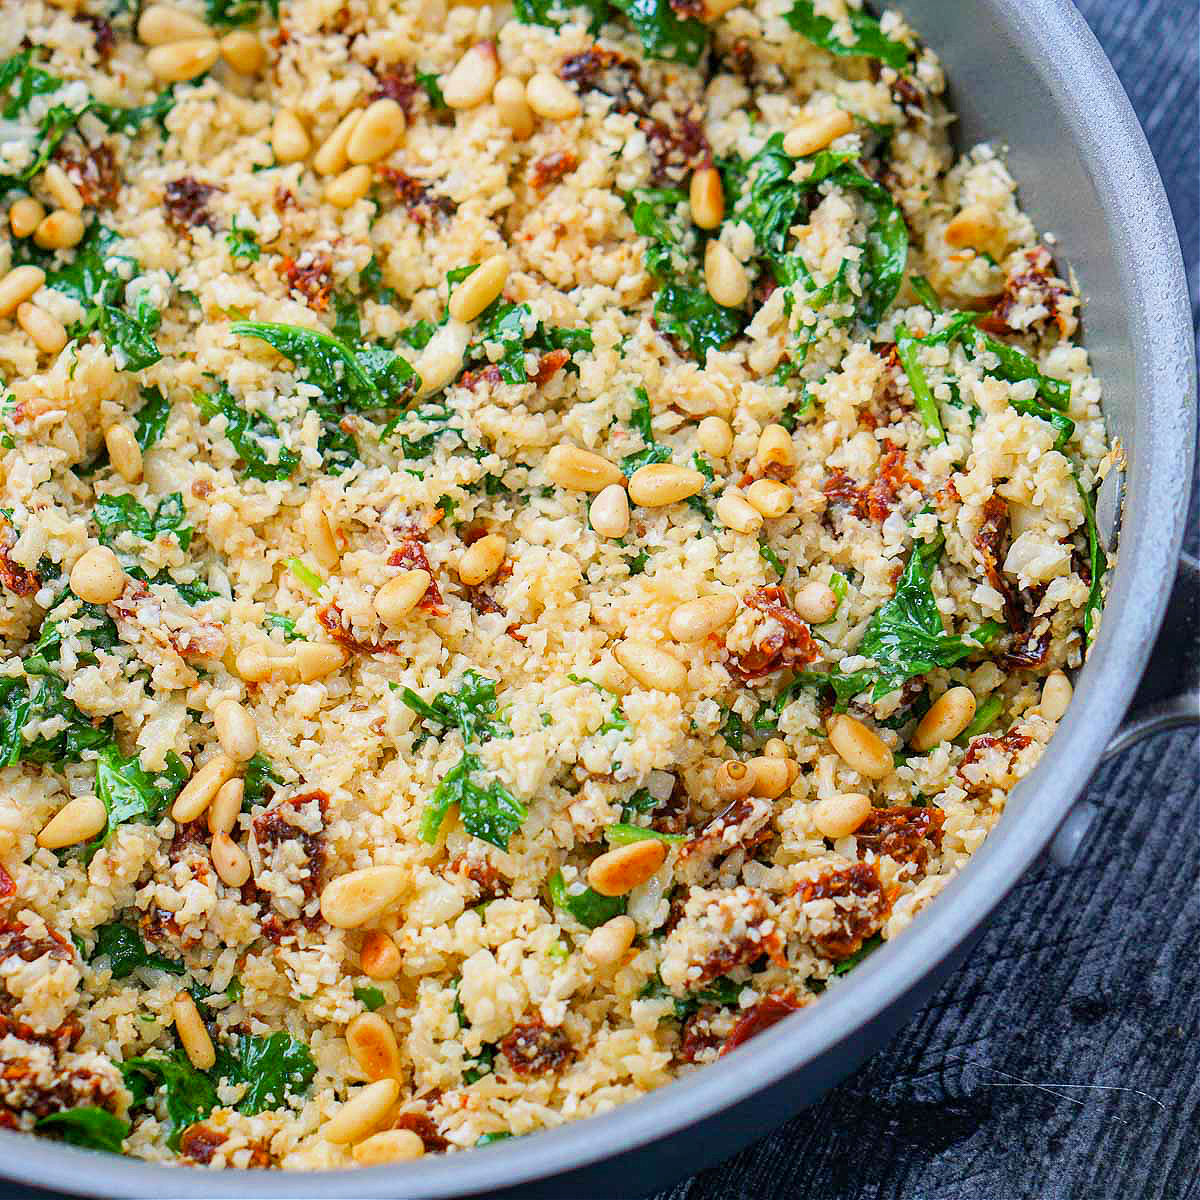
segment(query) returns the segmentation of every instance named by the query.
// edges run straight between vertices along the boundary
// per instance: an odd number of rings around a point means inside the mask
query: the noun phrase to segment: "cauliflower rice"
[[[849,0],[673,1],[444,6],[436,0],[187,0],[173,10],[97,0],[16,0],[0,29],[0,177],[11,227],[0,242],[3,711],[0,802],[0,1122],[162,1163],[324,1168],[464,1149],[609,1110],[706,1064],[818,996],[882,940],[898,936],[978,848],[1055,730],[1097,619],[1105,570],[1089,499],[1109,460],[1098,383],[1076,341],[1078,299],[1021,209],[1000,149],[981,145],[954,161],[940,62],[894,10],[876,20]]]

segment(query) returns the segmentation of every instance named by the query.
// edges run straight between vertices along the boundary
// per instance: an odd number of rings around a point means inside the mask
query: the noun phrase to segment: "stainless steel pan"
[[[1116,76],[1084,22],[1067,0],[895,0],[943,58],[961,119],[960,144],[991,138],[1007,146],[1024,205],[1038,226],[1058,235],[1057,254],[1076,272],[1084,295],[1086,340],[1104,387],[1109,425],[1129,456],[1123,482],[1111,477],[1102,498],[1122,544],[1097,644],[1077,683],[1076,700],[1037,769],[1015,790],[1003,819],[967,868],[898,940],[881,948],[815,1006],[791,1017],[719,1063],[607,1115],[474,1152],[355,1172],[297,1174],[154,1167],[0,1131],[0,1175],[25,1183],[108,1197],[518,1197],[638,1195],[704,1167],[760,1136],[843,1078],[891,1036],[962,961],[1002,898],[1047,846],[1066,857],[1085,831],[1087,813],[1072,809],[1108,746],[1196,715],[1197,612],[1200,600],[1195,562],[1179,564],[1196,435],[1194,351],[1188,299],[1176,233],[1151,153]],[[1148,662],[1150,669],[1132,720],[1112,743]],[[1150,659],[1179,568],[1171,624]]]

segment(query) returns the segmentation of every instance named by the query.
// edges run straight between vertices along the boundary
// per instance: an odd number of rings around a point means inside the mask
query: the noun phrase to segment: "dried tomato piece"
[[[201,183],[189,175],[166,184],[164,198],[168,223],[181,234],[200,225],[215,230],[214,218],[207,208],[208,198],[218,189],[212,185]]]
[[[819,649],[811,634],[810,627],[791,609],[785,591],[779,585],[755,588],[745,596],[744,603],[774,619],[783,628],[768,634],[751,649],[731,657],[728,664],[730,672],[743,680],[759,678],[781,668],[802,668],[818,658]]]
[[[428,561],[421,541],[416,538],[410,537],[405,539],[400,548],[393,552],[388,559],[388,565],[404,568],[408,570],[422,570],[430,575],[431,582],[425,594],[417,606],[423,610],[436,615],[446,615],[443,598],[437,585],[435,573]]]
[[[767,995],[739,1018],[722,1046],[719,1058],[774,1025],[793,1012],[800,1010],[803,1006],[791,992],[781,992]]]
[[[301,264],[289,256],[282,259],[276,268],[287,284],[289,291],[299,292],[314,311],[321,312],[327,310],[333,284],[331,257],[326,254],[309,255],[308,261]]]
[[[828,929],[812,934],[812,940],[823,954],[830,959],[845,958],[859,949],[864,940],[879,929],[891,908],[891,898],[886,892],[875,864],[858,863],[846,868],[830,870],[798,886],[798,894],[801,905],[819,899],[835,900],[835,910]]]
[[[560,1028],[548,1028],[540,1018],[536,1017],[530,1021],[518,1025],[500,1041],[499,1048],[508,1060],[513,1071],[519,1078],[529,1078],[561,1069],[573,1056],[573,1048],[565,1033]]]
[[[532,165],[529,177],[530,186],[536,190],[541,190],[558,181],[571,172],[575,170],[579,162],[578,154],[569,149],[558,149],[547,154],[536,160]]]
[[[869,850],[877,856],[886,855],[900,862],[914,863],[920,872],[924,870],[928,862],[930,847],[940,849],[942,842],[942,826],[946,817],[941,809],[930,806],[898,806],[884,809],[873,809],[855,834],[860,859]]]

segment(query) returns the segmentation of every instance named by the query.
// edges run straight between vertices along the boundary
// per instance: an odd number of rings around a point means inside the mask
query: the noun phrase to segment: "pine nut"
[[[78,189],[59,164],[52,162],[45,167],[40,179],[41,184],[50,197],[58,207],[77,214],[82,213],[84,206],[84,200]]]
[[[220,787],[209,807],[207,815],[207,823],[210,834],[232,834],[243,805],[244,795],[244,780],[236,777],[228,780]]]
[[[232,69],[242,75],[254,75],[260,71],[265,61],[266,53],[259,39],[249,31],[242,30],[231,32],[220,40],[221,55]]]
[[[621,471],[616,465],[597,454],[568,444],[561,444],[551,449],[544,463],[545,474],[557,485],[572,490],[592,493],[598,492],[622,479]]]
[[[704,0],[702,18],[706,22],[712,22],[741,4],[744,0]]]
[[[216,62],[219,54],[219,44],[213,37],[198,37],[192,39],[154,46],[146,55],[146,65],[154,76],[163,82],[184,82],[192,80],[211,69]]]
[[[247,682],[260,683],[271,679],[277,670],[277,664],[259,646],[249,646],[237,653],[235,660],[235,669],[238,677]]]
[[[351,1056],[369,1081],[399,1077],[401,1070],[400,1054],[395,1035],[387,1021],[374,1012],[365,1012],[352,1019],[346,1028],[346,1039]]]
[[[105,433],[105,442],[112,465],[126,482],[132,484],[136,483],[143,477],[143,458],[141,449],[134,435],[125,425],[112,425]]]
[[[35,198],[26,196],[19,199],[13,203],[9,211],[9,221],[13,235],[18,238],[25,238],[31,236],[45,215],[44,207]]]
[[[627,494],[623,486],[618,483],[613,483],[602,489],[591,503],[589,510],[589,519],[592,527],[600,536],[608,538],[621,538],[627,533],[630,525],[630,512]]]
[[[939,744],[953,740],[969,725],[975,714],[976,702],[974,695],[968,687],[961,686],[951,688],[935,701],[915,729],[910,740],[912,748],[921,752],[929,751]]]
[[[390,1129],[371,1135],[353,1147],[352,1156],[357,1164],[364,1166],[372,1166],[412,1160],[425,1155],[425,1146],[420,1136],[411,1129]]]
[[[248,856],[231,838],[228,833],[217,833],[212,836],[210,851],[213,864],[218,876],[229,888],[239,889],[251,878],[252,870]]]
[[[871,779],[882,779],[893,771],[893,752],[871,729],[855,718],[843,714],[833,716],[828,722],[828,735],[830,743],[846,764],[861,775]]]
[[[392,937],[381,930],[372,930],[365,935],[360,953],[360,966],[364,974],[375,980],[388,980],[394,978],[399,972],[401,965],[401,954]]]
[[[306,547],[326,571],[333,571],[339,566],[340,554],[336,538],[326,511],[319,500],[314,499],[307,502],[301,510],[301,525]]]
[[[765,518],[777,518],[785,515],[792,506],[793,494],[790,488],[784,484],[772,479],[762,478],[751,483],[746,492],[746,498],[750,505]]]
[[[399,146],[406,132],[406,120],[403,110],[396,100],[389,98],[380,98],[369,105],[355,126],[347,143],[346,151],[349,162],[355,164],[370,164],[383,159]]]
[[[737,800],[749,795],[755,784],[757,776],[746,764],[737,760],[730,760],[721,764],[714,773],[714,789],[721,798],[727,800]]]
[[[376,918],[396,902],[408,887],[408,872],[406,868],[395,866],[374,866],[348,872],[333,880],[323,889],[320,900],[320,909],[326,921],[336,928],[357,928]]]
[[[1055,670],[1048,675],[1044,683],[1039,708],[1041,714],[1046,720],[1054,722],[1061,720],[1065,714],[1073,696],[1073,687],[1068,677],[1060,670]]]
[[[76,797],[66,803],[43,828],[36,838],[38,846],[54,850],[92,839],[106,828],[108,821],[107,809],[98,797],[90,795]]]
[[[361,116],[361,110],[353,110],[346,114],[318,149],[313,158],[313,168],[319,174],[328,176],[339,174],[347,165],[346,148],[353,130]]]
[[[750,760],[746,765],[754,778],[750,795],[773,799],[783,794],[791,785],[799,774],[797,765],[789,758],[761,756]]]
[[[628,487],[629,496],[634,503],[644,507],[663,507],[697,494],[704,488],[705,478],[699,471],[669,463],[656,463],[638,468],[630,479]]]
[[[137,32],[140,40],[146,45],[155,46],[206,37],[211,34],[211,29],[196,17],[166,5],[152,5],[143,10],[138,22]]]
[[[786,744],[781,738],[771,738],[764,744],[763,751],[764,756],[770,758],[786,758],[790,755]]]
[[[715,515],[722,524],[738,533],[749,534],[757,532],[763,526],[763,515],[744,498],[734,493],[730,492],[724,494],[715,504]]]
[[[126,581],[125,573],[112,549],[101,546],[89,548],[76,562],[70,572],[70,584],[72,592],[80,599],[88,603],[105,605],[112,602],[123,593]]]
[[[668,623],[669,632],[675,640],[686,643],[699,642],[727,626],[734,616],[738,607],[737,597],[728,593],[703,596],[679,605],[672,611]]]
[[[821,624],[831,619],[838,608],[838,598],[829,586],[819,581],[811,581],[798,588],[792,599],[792,607],[801,619],[812,624]]]
[[[791,434],[780,424],[769,424],[762,431],[759,438],[756,456],[760,469],[764,470],[770,466],[775,465],[791,468],[796,464],[796,454]]]
[[[539,72],[532,76],[526,85],[526,99],[533,112],[546,119],[558,121],[573,118],[581,112],[582,105],[578,95],[566,84],[555,75],[545,72]]]
[[[715,167],[709,165],[698,169],[693,172],[690,183],[690,206],[693,222],[702,229],[711,230],[716,228],[720,225],[724,215],[725,200],[720,173]]]
[[[592,862],[587,873],[588,884],[596,891],[605,896],[622,896],[652,877],[665,861],[667,849],[666,844],[656,839],[643,839],[607,851]]]
[[[258,733],[254,716],[237,699],[227,698],[218,703],[213,711],[214,725],[222,749],[229,758],[236,762],[247,762],[258,750]]]
[[[45,279],[45,272],[40,268],[32,266],[20,266],[10,271],[0,282],[0,317],[6,317],[12,314],[20,304],[29,299],[42,285]]]
[[[198,818],[207,808],[221,787],[235,772],[237,764],[223,753],[218,753],[195,772],[180,792],[171,809],[172,820],[179,824],[185,824]]]
[[[619,915],[593,930],[584,944],[583,953],[594,965],[602,967],[611,966],[619,962],[632,945],[637,931],[636,923],[627,915]]]
[[[348,653],[341,647],[331,643],[305,642],[295,644],[293,651],[293,665],[301,682],[311,682],[325,677],[343,667],[348,659]]]
[[[698,426],[697,437],[701,448],[705,453],[717,458],[724,458],[732,451],[733,441],[733,432],[728,422],[719,416],[704,417]]]
[[[825,798],[814,805],[812,811],[813,824],[821,835],[832,840],[836,840],[854,833],[869,816],[872,807],[869,797],[860,793],[848,793]]]
[[[401,573],[383,584],[375,595],[374,606],[376,614],[386,626],[393,627],[400,625],[404,619],[419,603],[425,595],[432,580],[431,574],[423,570],[409,570]]]
[[[273,123],[271,141],[274,156],[279,164],[287,164],[303,160],[310,153],[311,143],[308,133],[294,112],[282,108],[276,115]]]
[[[191,1064],[198,1070],[207,1070],[214,1066],[216,1058],[214,1045],[191,995],[185,991],[180,991],[173,1000],[172,1009],[176,1031]]]
[[[506,254],[497,254],[488,258],[457,286],[449,301],[449,312],[454,319],[465,322],[472,322],[501,294],[509,272],[509,264]]]
[[[370,189],[371,177],[370,167],[364,165],[358,165],[349,168],[329,181],[326,185],[324,193],[325,200],[337,207],[346,209],[365,197]]]
[[[422,381],[421,395],[429,395],[452,383],[461,370],[463,356],[470,337],[470,330],[464,323],[451,320],[436,332],[416,363],[416,369]]]
[[[792,157],[805,157],[825,148],[835,139],[848,133],[853,129],[853,117],[845,110],[836,110],[831,112],[807,118],[784,136],[783,146],[785,153]]]
[[[83,219],[79,214],[63,209],[56,209],[41,221],[33,234],[35,243],[43,249],[64,249],[73,247],[82,240],[85,230]]]
[[[479,585],[495,574],[503,562],[507,548],[507,539],[501,534],[489,534],[473,543],[463,554],[459,560],[458,569],[459,578],[465,586],[472,587]]]
[[[381,1124],[399,1096],[400,1086],[396,1079],[390,1078],[371,1083],[358,1090],[355,1095],[344,1103],[338,1113],[324,1126],[323,1133],[326,1140],[335,1144],[346,1144],[359,1141]]]
[[[687,682],[687,669],[672,655],[649,643],[635,640],[626,640],[615,647],[614,654],[621,666],[639,683],[647,688],[670,692],[680,691]]]
[[[39,351],[48,354],[56,354],[62,350],[68,339],[66,328],[54,315],[27,301],[18,307],[16,316],[18,324],[29,336]]]
[[[499,63],[495,48],[490,42],[480,42],[466,51],[452,70],[440,80],[440,85],[445,102],[451,109],[466,110],[480,106],[492,92],[499,75]]]
[[[501,119],[513,134],[514,140],[521,141],[527,140],[533,134],[534,124],[533,114],[526,100],[524,85],[517,78],[505,76],[498,79],[493,90],[493,101]]]
[[[714,301],[723,307],[738,308],[744,304],[749,294],[750,284],[748,275],[744,267],[730,249],[714,238],[708,242],[705,253],[705,279],[707,290]]]
[[[944,240],[951,246],[959,249],[969,247],[979,250],[985,250],[994,245],[1000,234],[1000,230],[992,211],[984,205],[976,203],[966,206],[949,222],[944,231]]]

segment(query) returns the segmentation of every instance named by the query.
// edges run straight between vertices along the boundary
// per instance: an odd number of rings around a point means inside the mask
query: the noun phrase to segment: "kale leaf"
[[[285,642],[289,642],[297,640],[307,640],[303,634],[297,632],[294,619],[281,614],[268,612],[265,616],[263,623],[268,629],[279,628],[283,634]]]
[[[832,19],[816,14],[814,0],[795,0],[792,10],[784,17],[791,27],[818,46],[838,56],[865,56],[877,59],[897,71],[904,71],[910,52],[907,46],[884,35],[877,19],[860,9],[848,8],[848,18],[853,38],[851,42],[840,41],[834,34]]]
[[[128,531],[148,542],[153,541],[162,533],[174,533],[182,550],[188,550],[194,532],[192,528],[184,524],[187,516],[181,493],[175,492],[166,496],[159,502],[153,515],[130,494],[98,496],[92,516],[99,528],[99,539],[103,545],[112,546],[120,533]]]
[[[264,413],[247,411],[238,404],[222,380],[212,393],[197,392],[194,398],[204,420],[210,420],[219,415],[224,416],[226,421],[226,435],[244,464],[244,473],[249,477],[263,481],[275,481],[287,479],[299,463],[299,455],[280,444],[275,455],[266,443],[279,441],[279,431],[274,421]]]
[[[697,65],[708,44],[709,30],[706,24],[693,18],[680,18],[668,0],[611,0],[612,6],[624,14],[641,39],[644,51],[648,57],[669,60],[691,66]]]
[[[442,823],[451,805],[458,805],[461,822],[469,833],[506,851],[510,838],[520,827],[527,814],[525,804],[494,779],[484,788],[473,782],[471,775],[483,767],[477,756],[465,752],[458,764],[445,775],[430,797],[422,817],[420,835],[423,841],[431,844],[436,841]]]
[[[64,682],[43,662],[41,673],[34,679],[8,678],[0,681],[0,766],[13,765],[22,761],[40,764],[61,764],[68,761],[79,761],[84,751],[100,748],[111,740],[111,721],[106,721],[97,727],[66,695]],[[48,735],[43,734],[28,743],[22,738],[21,731],[29,723],[54,720],[58,722],[56,731]]]
[[[496,707],[496,682],[468,668],[456,690],[439,693],[431,702],[427,702],[407,686],[400,690],[400,698],[404,704],[423,719],[444,728],[459,728],[467,744],[496,737],[512,737],[511,730],[503,722],[493,719]]]
[[[548,327],[533,318],[532,310],[525,304],[513,304],[497,299],[479,318],[481,328],[479,337],[466,351],[467,361],[489,361],[484,343],[500,344],[503,353],[496,363],[502,377],[507,383],[520,384],[527,382],[529,378],[525,363],[525,354],[530,351],[542,354],[562,348],[572,353],[593,350],[593,338],[589,330]]]
[[[141,934],[134,928],[119,921],[98,927],[96,946],[92,955],[93,959],[104,956],[109,958],[113,979],[126,979],[137,969],[143,967],[157,968],[175,975],[185,974],[184,964],[147,949]]]
[[[895,335],[897,356],[908,380],[913,393],[915,406],[925,425],[928,439],[934,445],[946,441],[936,400],[933,396],[918,357],[918,342],[902,323],[896,326]]]
[[[1088,563],[1090,575],[1089,595],[1084,610],[1083,622],[1085,638],[1085,645],[1091,642],[1097,616],[1103,604],[1103,579],[1108,567],[1107,556],[1100,540],[1093,499],[1084,489],[1076,475],[1075,482],[1084,510],[1086,535],[1088,543]]]
[[[162,1057],[136,1057],[119,1064],[125,1084],[135,1098],[132,1108],[138,1107],[160,1088],[165,1090],[168,1125],[167,1148],[178,1151],[183,1130],[208,1116],[219,1104],[215,1083],[209,1076],[193,1067],[183,1050],[177,1049]]]
[[[254,23],[259,17],[262,6],[261,0],[205,0],[205,20],[211,26],[242,26]],[[267,0],[271,14],[277,19],[279,14],[279,0]]]
[[[267,1036],[240,1035],[233,1044],[232,1050],[221,1047],[212,1074],[233,1084],[245,1083],[249,1085],[236,1106],[238,1112],[251,1116],[264,1111],[282,1107],[289,1095],[300,1095],[308,1089],[316,1072],[316,1065],[307,1046],[280,1030]]]
[[[147,387],[140,390],[144,403],[136,414],[135,439],[143,452],[159,440],[164,432],[170,414],[170,403],[158,387]]]
[[[568,11],[583,9],[591,15],[588,31],[593,34],[598,32],[610,15],[608,0],[515,0],[514,14],[519,22],[527,24],[538,24],[555,28],[562,23]]]
[[[122,1153],[123,1142],[130,1129],[130,1124],[104,1109],[94,1106],[83,1106],[52,1113],[39,1119],[35,1124],[35,1129],[59,1134],[63,1141],[75,1146],[117,1154]]]
[[[559,869],[550,876],[548,886],[552,902],[557,907],[567,912],[585,927],[593,929],[626,912],[627,900],[625,896],[607,897],[586,886],[577,891],[569,890]]]
[[[106,844],[113,830],[119,825],[136,820],[155,823],[178,794],[188,777],[188,770],[174,751],[168,752],[164,771],[152,776],[141,767],[138,754],[125,758],[115,743],[111,742],[101,750],[96,763],[95,789],[108,814],[107,826],[84,850],[84,861],[89,861],[100,848]]]

